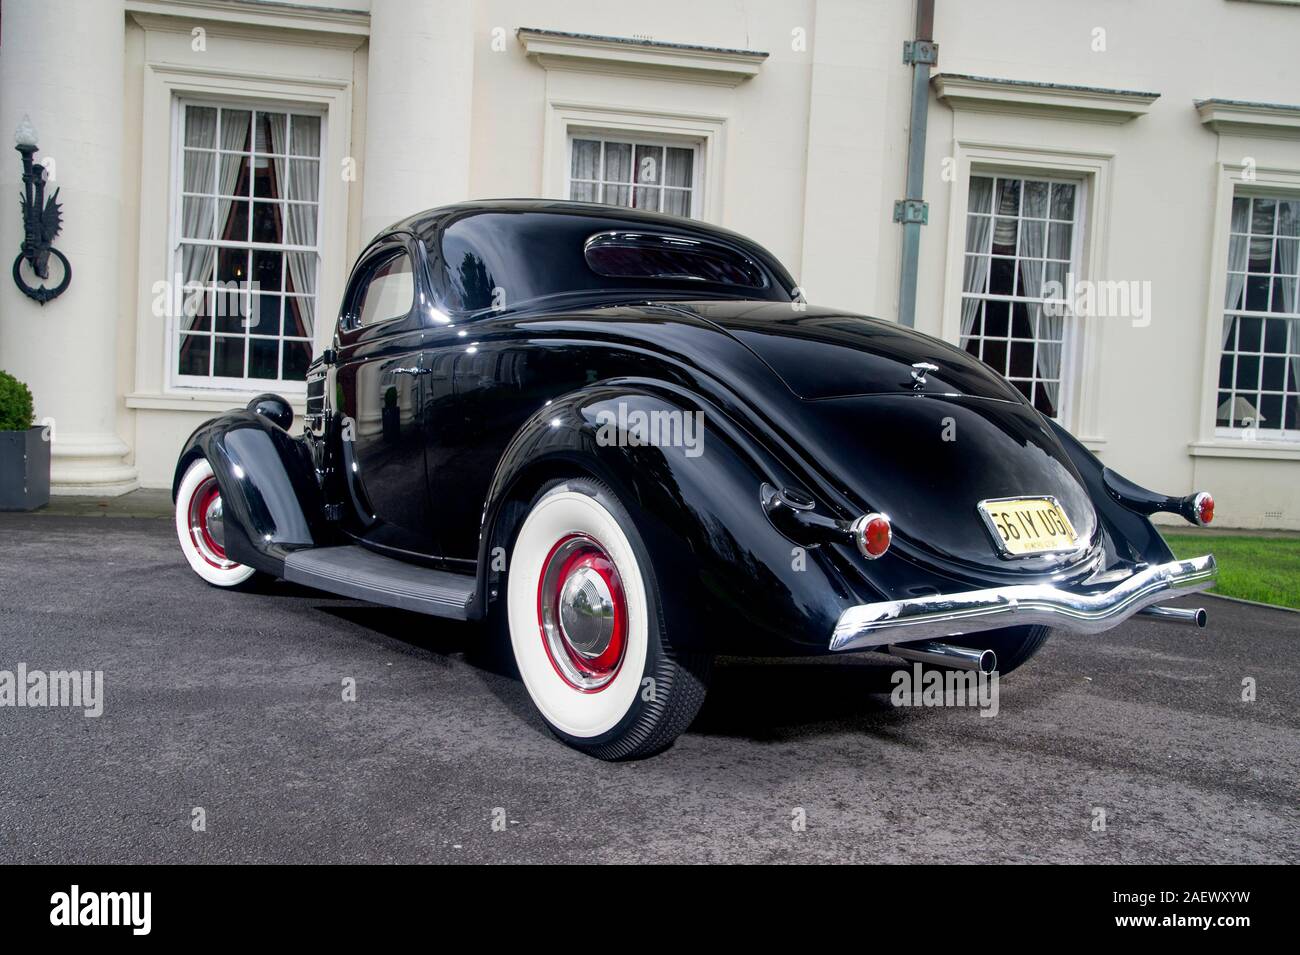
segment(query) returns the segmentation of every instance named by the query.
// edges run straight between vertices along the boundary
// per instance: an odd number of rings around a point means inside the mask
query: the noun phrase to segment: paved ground
[[[0,514],[0,669],[103,669],[106,703],[99,720],[69,710],[0,708],[0,861],[939,861],[1300,862],[1300,615],[1207,599],[1212,628],[1204,633],[1133,623],[1095,640],[1056,638],[1031,664],[1002,682],[999,716],[984,719],[973,709],[897,709],[879,692],[879,671],[859,657],[814,664],[725,661],[698,722],[667,754],[634,764],[602,764],[571,751],[549,737],[517,680],[482,661],[480,629],[357,604],[282,584],[266,595],[228,593],[206,586],[186,568],[166,520]],[[1258,680],[1258,701],[1240,701],[1245,676]],[[358,701],[341,702],[343,679],[356,679]],[[206,832],[190,827],[194,806],[206,810]],[[492,829],[494,808],[504,809],[507,831]],[[1106,831],[1093,831],[1096,808],[1106,809]],[[806,832],[790,825],[797,807],[806,813]]]

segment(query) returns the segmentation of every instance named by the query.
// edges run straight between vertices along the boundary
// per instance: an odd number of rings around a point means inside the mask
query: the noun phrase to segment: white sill
[[[219,413],[242,408],[254,397],[265,392],[258,391],[254,392],[212,391],[195,390],[191,393],[149,393],[133,392],[125,396],[126,407],[134,409],[201,412],[206,413]],[[297,417],[305,411],[305,394],[291,394],[282,395],[290,404]]]
[[[1191,443],[1188,447],[1190,457],[1208,457],[1285,460],[1300,460],[1300,442],[1292,442],[1257,439],[1236,439],[1223,437]]]

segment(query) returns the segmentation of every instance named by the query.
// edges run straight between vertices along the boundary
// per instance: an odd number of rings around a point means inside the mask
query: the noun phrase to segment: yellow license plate
[[[1078,546],[1078,536],[1058,501],[1052,497],[1033,497],[988,500],[980,502],[979,510],[1002,552],[1009,556],[1023,556],[1075,550]]]

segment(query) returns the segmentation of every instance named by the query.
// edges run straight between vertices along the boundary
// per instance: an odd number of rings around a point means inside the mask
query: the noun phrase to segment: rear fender
[[[488,494],[480,537],[479,592],[486,606],[503,594],[509,552],[533,496],[550,478],[588,475],[609,485],[629,510],[652,558],[666,624],[677,648],[718,652],[800,653],[822,650],[843,606],[858,601],[827,548],[800,548],[773,528],[760,503],[764,483],[786,486],[790,479],[770,457],[716,409],[673,385],[605,383],[555,400],[537,412],[517,433],[500,462]],[[641,442],[649,433],[637,425],[656,419],[684,440]]]
[[[322,537],[322,495],[305,445],[262,414],[240,409],[207,422],[190,436],[180,457],[173,482],[173,500],[185,472],[200,455],[209,461],[222,493],[225,525],[225,548],[231,559],[282,577],[284,557],[294,550],[314,546]]]
[[[1106,470],[1100,461],[1070,433],[1054,421],[1050,421],[1051,426],[1083,479],[1099,518],[1102,528],[1106,567],[1111,567],[1120,562],[1135,564],[1146,563],[1154,564],[1167,563],[1175,558],[1153,523],[1145,515],[1127,507],[1114,497],[1107,487]]]

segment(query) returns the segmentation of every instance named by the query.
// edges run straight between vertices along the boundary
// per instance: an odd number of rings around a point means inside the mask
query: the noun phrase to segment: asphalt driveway
[[[99,719],[71,709],[0,707],[0,862],[363,861],[799,861],[1300,862],[1300,615],[1203,597],[1211,619],[1207,632],[1134,622],[1098,638],[1055,638],[1028,666],[1003,680],[997,717],[968,708],[902,709],[892,706],[870,656],[809,663],[724,660],[697,725],[660,757],[632,764],[601,764],[552,740],[517,681],[482,652],[482,629],[369,606],[280,583],[267,594],[228,593],[206,586],[186,568],[166,519],[0,515],[0,670],[103,670],[105,703]],[[1242,702],[1245,678],[1254,678],[1257,699]],[[356,701],[343,701],[344,680],[355,680]]]

